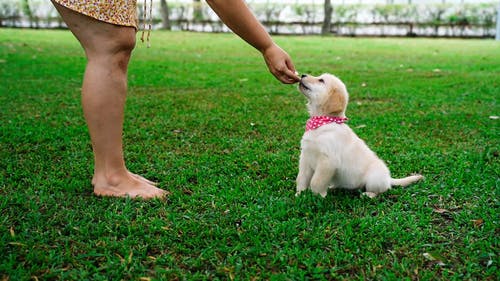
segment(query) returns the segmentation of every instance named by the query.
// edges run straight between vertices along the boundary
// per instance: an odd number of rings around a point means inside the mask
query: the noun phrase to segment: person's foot
[[[159,183],[151,181],[139,175],[132,173],[129,171],[128,170],[129,175],[130,175],[136,178],[137,179],[142,181],[148,184],[155,186]],[[95,186],[97,180],[97,176],[96,178],[95,174],[92,180],[92,186]]]
[[[94,177],[92,183],[94,186],[94,193],[98,196],[124,197],[148,199],[157,198],[162,198],[168,195],[168,192],[154,186],[154,183],[142,177],[129,172],[127,172],[125,176],[116,175],[107,179],[103,177]]]
[[[157,183],[149,180],[139,175],[129,172],[130,176],[131,175],[137,179],[154,186],[157,186]]]

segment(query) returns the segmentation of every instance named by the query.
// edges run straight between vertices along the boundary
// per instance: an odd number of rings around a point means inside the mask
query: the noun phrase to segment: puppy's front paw
[[[297,197],[300,195],[301,191],[297,191],[295,194],[296,198]]]
[[[361,194],[363,195],[361,196],[366,196],[372,199],[376,197],[377,195],[377,193],[369,192],[365,192]]]

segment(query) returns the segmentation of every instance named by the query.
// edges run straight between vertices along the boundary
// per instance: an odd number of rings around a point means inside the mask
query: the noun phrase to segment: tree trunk
[[[324,18],[321,33],[323,34],[321,35],[326,35],[330,33],[331,31],[331,25],[333,8],[331,2],[331,0],[325,0],[324,5]]]
[[[169,10],[168,5],[166,0],[162,0],[160,1],[161,7],[162,26],[162,29],[169,30],[171,30],[171,28],[169,16]]]
[[[199,21],[203,20],[202,6],[201,1],[202,0],[193,0],[193,17],[194,21]]]
[[[32,28],[34,27],[33,20],[33,16],[29,1],[27,0],[23,0],[22,2],[22,6],[24,14],[29,18],[30,28]]]

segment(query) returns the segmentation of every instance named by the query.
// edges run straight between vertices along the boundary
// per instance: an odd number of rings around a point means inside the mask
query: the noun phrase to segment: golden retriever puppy
[[[306,130],[301,141],[301,151],[298,176],[297,177],[297,195],[310,187],[313,192],[325,198],[328,188],[365,189],[364,194],[372,198],[388,190],[393,186],[407,186],[423,178],[421,175],[415,175],[400,179],[391,178],[390,171],[382,160],[378,158],[374,152],[344,123],[347,119],[345,113],[348,101],[348,93],[342,81],[333,75],[329,74],[324,74],[318,77],[302,75],[299,85],[299,89],[308,100],[307,106],[310,116],[306,126]]]

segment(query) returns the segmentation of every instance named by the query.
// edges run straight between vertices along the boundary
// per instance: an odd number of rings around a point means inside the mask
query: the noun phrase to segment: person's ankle
[[[118,169],[120,170],[115,170],[111,172],[106,173],[105,179],[108,185],[114,186],[118,186],[120,184],[125,180],[130,177],[130,175],[126,169]]]

